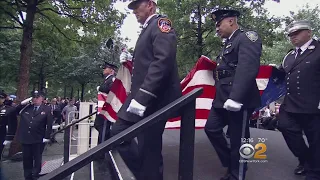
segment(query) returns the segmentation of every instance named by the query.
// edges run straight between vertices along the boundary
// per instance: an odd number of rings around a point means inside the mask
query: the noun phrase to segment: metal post
[[[194,157],[194,153],[195,131],[195,100],[194,100],[182,108],[183,112],[181,120],[180,139],[179,161],[179,175],[178,179],[181,180],[193,180],[193,175]]]
[[[70,127],[69,127],[65,129],[64,134],[64,164],[65,164],[69,161],[70,147]],[[66,121],[67,123],[67,120]]]

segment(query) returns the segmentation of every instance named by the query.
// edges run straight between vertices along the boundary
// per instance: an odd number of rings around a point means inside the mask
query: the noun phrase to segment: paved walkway
[[[249,164],[249,168],[247,178],[247,180],[302,180],[305,178],[293,175],[293,170],[297,164],[297,160],[288,149],[280,132],[255,129],[251,129],[251,135],[257,142],[257,138],[266,138],[267,151],[266,153],[268,162],[264,163],[259,163]],[[222,167],[220,162],[213,148],[209,142],[203,130],[196,130],[195,156],[194,173],[194,180],[218,180],[223,175],[225,171]],[[180,130],[166,130],[164,134],[164,141],[163,152],[165,167],[164,180],[178,180],[179,137]],[[3,176],[0,180],[23,180],[23,173],[22,162],[16,162],[6,161],[1,163],[1,172]],[[60,144],[56,143],[46,149],[43,154],[43,160],[46,161],[63,157],[63,145],[62,141],[63,133],[57,135],[57,139]],[[110,179],[108,172],[100,172],[98,176],[96,176],[95,180],[105,180]],[[80,169],[77,176],[77,180],[88,180],[87,176],[81,176]]]

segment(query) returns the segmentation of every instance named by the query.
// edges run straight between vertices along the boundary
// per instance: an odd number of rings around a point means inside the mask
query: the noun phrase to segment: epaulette
[[[157,18],[168,18],[168,16],[167,15],[159,14],[158,13]]]
[[[287,54],[294,50],[293,48],[292,48],[288,50]]]
[[[291,48],[293,49],[290,49],[287,53],[287,55],[291,53],[295,52],[295,49]]]

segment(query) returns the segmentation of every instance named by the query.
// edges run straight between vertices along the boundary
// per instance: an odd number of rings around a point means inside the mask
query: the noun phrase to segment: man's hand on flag
[[[120,61],[121,64],[127,62],[128,60],[132,60],[132,55],[125,49],[124,48],[121,54],[120,55],[120,59],[119,57]]]
[[[142,117],[146,109],[147,108],[136,101],[137,100],[132,99],[130,103],[128,109],[127,107],[127,112],[130,112],[139,116]]]
[[[230,99],[228,99],[224,104],[223,108],[224,108],[229,111],[240,111],[241,108],[243,104],[237,102]]]
[[[3,143],[4,146],[9,145],[10,145],[12,141],[7,140],[6,139]]]

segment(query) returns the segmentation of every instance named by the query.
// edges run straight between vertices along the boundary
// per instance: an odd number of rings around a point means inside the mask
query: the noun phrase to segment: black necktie
[[[302,51],[299,47],[296,52],[296,58],[294,59],[296,59],[301,56],[301,53]]]
[[[35,106],[33,112],[34,115],[36,113],[38,108],[36,107],[38,106]]]

